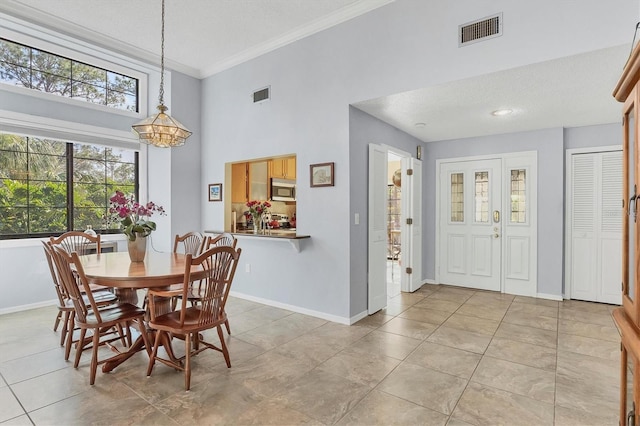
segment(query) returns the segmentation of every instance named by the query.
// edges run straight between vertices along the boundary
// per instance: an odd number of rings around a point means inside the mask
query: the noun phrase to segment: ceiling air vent
[[[253,103],[259,103],[267,101],[270,99],[270,86],[265,87],[254,92],[253,93]]]
[[[466,23],[459,26],[459,47],[500,36],[502,35],[502,20],[503,22],[502,12],[494,15],[471,22]]]

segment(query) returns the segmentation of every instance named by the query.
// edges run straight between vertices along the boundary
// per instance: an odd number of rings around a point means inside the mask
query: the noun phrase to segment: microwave
[[[281,179],[277,178],[271,178],[271,201],[296,201],[295,194],[296,185],[296,181],[294,180]]]

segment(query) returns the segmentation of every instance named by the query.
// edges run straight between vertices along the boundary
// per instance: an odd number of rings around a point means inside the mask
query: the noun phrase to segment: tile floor
[[[55,308],[49,307],[0,316],[0,421],[9,424],[165,424],[390,425],[617,425],[619,354],[619,337],[610,314],[613,306],[574,301],[558,302],[449,287],[424,285],[417,293],[394,296],[386,309],[351,326],[347,326],[235,298],[228,303],[232,334],[228,339],[233,367],[227,370],[221,355],[210,350],[195,358],[191,392],[183,391],[183,373],[158,364],[150,378],[145,377],[148,356],[141,352],[110,374],[98,373],[95,386],[88,385],[88,353],[83,356],[79,369],[64,361],[58,333],[52,331]]]

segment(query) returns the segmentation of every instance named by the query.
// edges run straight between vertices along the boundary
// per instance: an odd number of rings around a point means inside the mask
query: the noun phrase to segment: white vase
[[[260,215],[258,216],[252,216],[253,226],[253,233],[255,234],[259,234],[261,229],[262,216]]]

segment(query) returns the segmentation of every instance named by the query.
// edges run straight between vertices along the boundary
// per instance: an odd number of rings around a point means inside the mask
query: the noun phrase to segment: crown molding
[[[223,61],[218,62],[209,67],[205,68],[199,78],[205,78],[250,60],[311,35],[352,19],[366,13],[395,1],[396,0],[361,0],[351,5],[336,11],[333,13],[294,29],[286,33],[279,37],[268,40],[260,44],[229,57]]]
[[[354,18],[395,1],[396,0],[360,0],[355,3],[309,23],[294,29],[278,37],[269,40],[211,65],[203,69],[197,69],[169,59],[165,57],[165,64],[167,68],[195,78],[202,79],[240,64],[326,29]],[[152,65],[157,66],[160,62],[160,55],[135,46],[129,43],[100,34],[75,22],[47,14],[30,6],[19,3],[14,0],[1,0],[0,5],[0,12],[31,24],[53,33],[89,43],[106,50]]]

